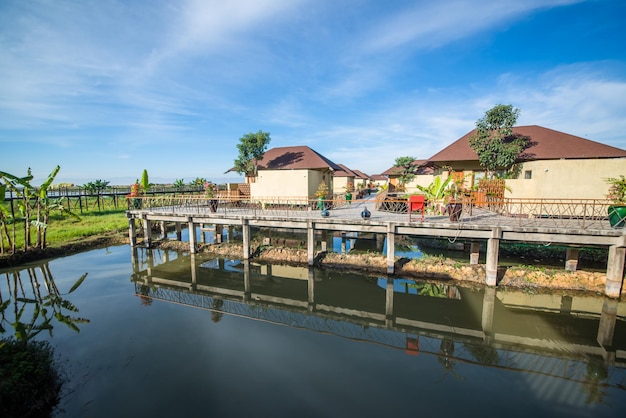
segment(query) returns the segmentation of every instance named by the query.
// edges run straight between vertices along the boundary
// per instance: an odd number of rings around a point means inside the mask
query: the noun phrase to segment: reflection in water
[[[88,273],[83,274],[66,293],[60,293],[47,263],[43,263],[38,269],[34,267],[5,273],[6,287],[0,285],[0,333],[6,333],[6,327],[13,328],[14,332],[13,336],[18,340],[26,342],[34,338],[42,331],[47,331],[51,337],[55,321],[64,324],[74,331],[79,332],[78,324],[89,323],[88,319],[73,316],[79,309],[65,297],[76,290],[83,283]]]
[[[243,260],[208,259],[197,255],[165,254],[160,251],[134,248],[132,281],[137,295],[210,310],[212,322],[218,322],[225,315],[234,315],[338,336],[352,340],[401,350],[412,356],[435,356],[446,374],[464,381],[479,373],[469,367],[487,367],[512,372],[518,372],[538,398],[567,397],[571,403],[605,403],[608,390],[626,391],[626,323],[623,304],[613,299],[589,296],[539,295],[494,288],[469,288],[402,278],[368,277],[312,268],[276,265],[263,265]],[[551,382],[549,391],[543,386],[549,376]]]
[[[48,341],[35,339],[41,332],[46,331],[51,338],[56,321],[65,325],[75,332],[79,332],[78,324],[89,323],[87,319],[74,316],[79,309],[65,297],[76,290],[85,280],[87,273],[83,274],[65,294],[59,290],[47,263],[43,263],[38,269],[34,267],[3,273],[5,279],[0,285],[0,334],[9,333],[0,340],[0,417],[50,416],[60,400],[60,395],[64,382],[64,372],[59,369],[55,357],[54,350]]]

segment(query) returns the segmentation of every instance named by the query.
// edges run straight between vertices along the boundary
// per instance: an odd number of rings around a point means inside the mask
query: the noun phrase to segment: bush
[[[35,341],[23,342],[10,338],[0,339],[0,417],[50,417],[60,400],[60,393],[63,381],[56,368],[53,349],[47,341]]]

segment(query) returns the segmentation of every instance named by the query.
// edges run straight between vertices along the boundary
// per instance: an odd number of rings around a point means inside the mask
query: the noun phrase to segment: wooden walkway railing
[[[193,214],[214,212],[225,215],[270,216],[305,218],[320,218],[321,206],[330,210],[331,218],[358,219],[365,208],[372,212],[372,219],[402,222],[408,221],[406,198],[378,195],[373,199],[360,199],[349,202],[342,198],[335,200],[324,200],[322,204],[316,199],[304,197],[270,197],[250,199],[243,199],[222,194],[213,199],[200,195],[157,195],[128,199],[128,209],[173,213],[188,213]],[[535,227],[566,229],[612,229],[608,221],[607,210],[611,202],[607,200],[585,199],[504,199],[500,201],[490,200],[478,204],[468,197],[463,201],[463,210],[459,223],[495,226]],[[447,222],[449,217],[441,212],[443,204],[430,202],[426,215],[426,222]]]

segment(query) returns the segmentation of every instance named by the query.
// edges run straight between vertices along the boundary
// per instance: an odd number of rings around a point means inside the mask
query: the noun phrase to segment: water
[[[174,252],[116,246],[0,272],[2,300],[9,299],[19,274],[25,294],[36,281],[44,295],[46,278],[79,312],[59,309],[70,317],[85,319],[75,322],[78,332],[63,323],[53,322],[52,335],[38,334],[51,342],[68,377],[58,417],[247,417],[254,416],[289,417],[472,416],[503,417],[622,417],[626,408],[626,304],[601,297],[556,294],[534,295],[518,292],[428,283],[402,278],[392,279],[297,267],[267,265]],[[9,331],[14,309],[6,309],[3,327]],[[85,272],[87,277],[74,292],[66,293]]]

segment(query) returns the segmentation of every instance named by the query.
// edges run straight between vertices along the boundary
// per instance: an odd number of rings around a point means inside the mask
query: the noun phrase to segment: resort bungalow
[[[520,198],[550,198],[605,199],[608,189],[605,178],[626,175],[626,150],[539,126],[538,125],[514,127],[512,133],[530,137],[530,146],[523,151],[523,156],[519,159],[515,177],[506,180],[507,189],[505,197]],[[478,184],[478,180],[485,177],[485,169],[480,166],[477,155],[469,145],[469,138],[477,132],[472,130],[427,160],[438,167],[436,174],[445,174],[442,167],[450,167],[458,178],[464,178],[464,187],[469,188]]]
[[[312,199],[319,185],[323,181],[327,186],[331,196],[333,192],[333,172],[342,170],[339,166],[327,158],[318,153],[307,146],[276,147],[267,150],[261,160],[257,162],[257,175],[250,184],[250,198],[291,198]]]
[[[343,164],[337,164],[341,168],[333,172],[333,189],[334,193],[340,194],[344,194],[348,191],[355,191],[355,178],[357,177],[356,173],[351,170]]]
[[[404,185],[405,192],[410,193],[420,193],[417,186],[427,186],[432,183],[435,175],[435,170],[429,163],[427,160],[415,160],[412,164],[413,166],[417,166],[416,175],[412,180]],[[398,191],[400,184],[400,167],[392,166],[381,174],[383,176],[388,179],[389,189],[390,192],[394,192]]]

